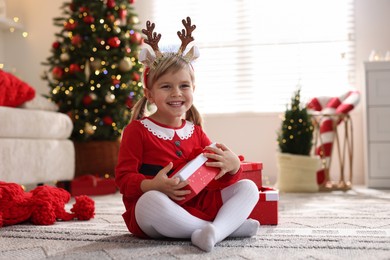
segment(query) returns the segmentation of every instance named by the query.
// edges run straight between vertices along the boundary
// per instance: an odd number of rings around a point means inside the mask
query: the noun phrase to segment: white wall
[[[7,41],[6,62],[17,68],[17,74],[36,88],[39,93],[47,93],[48,89],[45,82],[39,79],[44,69],[41,63],[49,56],[52,43],[55,39],[54,35],[60,29],[53,26],[52,18],[60,15],[60,7],[65,0],[6,0],[8,17],[19,16],[30,36],[23,40],[13,38]],[[276,180],[276,166],[275,153],[277,149],[276,142],[276,134],[280,121],[277,114],[231,114],[222,116],[210,115],[205,115],[205,130],[213,140],[225,143],[237,153],[244,155],[247,160],[260,161],[264,163],[264,175],[268,177],[271,184]],[[390,48],[390,32],[389,28],[390,22],[390,0],[355,0],[356,14],[356,89],[363,90],[364,83],[363,63],[367,58],[371,50],[375,49],[383,53]],[[361,105],[352,114],[354,125],[354,184],[364,184],[363,135],[363,114]],[[134,4],[142,25],[148,17],[148,13],[150,6],[150,0],[139,0]],[[338,174],[338,164],[334,163],[332,168],[333,176]]]

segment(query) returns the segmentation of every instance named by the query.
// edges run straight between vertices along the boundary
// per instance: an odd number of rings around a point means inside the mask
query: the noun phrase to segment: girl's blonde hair
[[[160,77],[169,72],[173,72],[174,73],[182,69],[186,69],[189,71],[190,75],[193,85],[194,85],[195,81],[194,71],[191,64],[180,56],[175,53],[164,53],[164,59],[158,62],[158,65],[153,69],[151,68],[145,69],[143,73],[147,73],[147,75],[143,75],[143,82],[144,88],[150,89],[153,85]],[[142,117],[147,116],[147,108],[148,106],[147,99],[144,95],[134,106],[132,110],[132,115],[130,121],[141,119]],[[201,115],[193,104],[190,109],[186,112],[185,119],[192,122],[196,125],[202,126],[203,121]]]

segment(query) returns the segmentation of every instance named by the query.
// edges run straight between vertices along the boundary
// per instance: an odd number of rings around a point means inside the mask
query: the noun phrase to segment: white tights
[[[230,186],[225,188],[221,192],[223,204],[213,222],[203,220],[192,215],[164,194],[158,191],[150,191],[143,194],[137,202],[135,210],[136,221],[140,227],[146,234],[152,238],[163,238],[163,237],[191,239],[192,243],[205,251],[211,251],[215,244],[221,241],[227,237],[249,237],[255,235],[259,226],[259,222],[251,219],[247,219],[257,202],[259,197],[256,185],[251,180],[242,180]]]

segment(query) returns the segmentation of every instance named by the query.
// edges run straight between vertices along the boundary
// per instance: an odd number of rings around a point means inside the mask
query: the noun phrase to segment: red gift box
[[[241,179],[249,179],[253,181],[257,186],[259,188],[263,187],[262,186],[262,174],[263,164],[258,162],[247,162],[243,161],[242,163],[241,161],[242,172],[240,178]]]
[[[183,188],[183,189],[192,191],[191,193],[186,195],[184,200],[176,201],[178,204],[182,204],[191,199],[195,196],[214,179],[219,172],[219,168],[209,167],[206,166],[205,163],[208,159],[202,154],[201,154],[189,162],[183,167],[176,172],[174,172],[170,177],[178,177],[182,181],[186,180],[190,183]]]
[[[118,190],[114,178],[102,178],[92,175],[83,175],[69,182],[61,182],[57,183],[57,187],[63,188],[69,192],[72,196],[87,195],[104,195],[114,193]]]
[[[278,206],[279,194],[278,190],[266,187],[259,188],[259,200],[249,217],[250,218],[255,219],[259,221],[261,225],[278,225]]]
[[[186,195],[184,200],[176,201],[178,204],[182,204],[191,199],[195,196],[202,190],[216,177],[220,170],[219,168],[205,166],[205,162],[209,159],[202,154],[199,155],[182,167],[170,175],[171,178],[178,177],[182,181],[186,180],[190,183],[183,188],[185,190],[190,190],[191,192],[190,194]],[[213,144],[209,146],[216,145]]]

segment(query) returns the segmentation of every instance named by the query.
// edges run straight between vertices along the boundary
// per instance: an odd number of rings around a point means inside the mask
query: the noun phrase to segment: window
[[[180,41],[175,32],[182,29],[181,19],[190,16],[198,28],[194,31],[195,43],[200,49],[201,57],[195,62],[196,82],[195,103],[202,113],[269,112],[278,112],[284,110],[298,84],[302,87],[302,99],[323,95],[332,96],[340,94],[354,85],[354,40],[353,0],[271,0],[235,0],[231,1],[217,0],[154,0],[150,20],[156,22],[156,31],[162,34],[159,46],[180,46]]]

